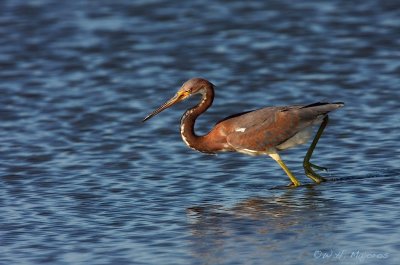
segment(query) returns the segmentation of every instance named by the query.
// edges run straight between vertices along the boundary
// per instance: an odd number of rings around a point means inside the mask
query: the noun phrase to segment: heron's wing
[[[316,103],[311,105],[303,106],[275,107],[271,107],[258,110],[244,114],[231,120],[231,133],[227,135],[227,143],[237,150],[244,150],[258,152],[264,152],[268,150],[274,150],[276,146],[284,142],[292,137],[301,130],[312,125],[315,120],[332,110],[342,106],[337,104],[320,103]]]
[[[285,110],[281,108],[267,108],[248,113],[240,117],[240,119],[236,118],[234,129],[227,137],[227,143],[237,150],[244,150],[258,152],[263,152],[270,149],[274,149],[278,145],[288,139],[299,131],[299,119],[293,110]]]

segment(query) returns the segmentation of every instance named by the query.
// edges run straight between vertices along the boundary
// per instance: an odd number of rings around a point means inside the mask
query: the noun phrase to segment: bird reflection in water
[[[252,197],[239,202],[230,207],[208,204],[187,208],[187,216],[190,232],[192,255],[204,262],[201,264],[216,264],[224,260],[224,265],[227,259],[240,256],[239,252],[253,253],[252,255],[267,258],[271,255],[277,255],[276,251],[286,250],[285,243],[291,246],[299,244],[299,238],[309,237],[309,242],[324,240],[323,235],[325,230],[333,231],[340,224],[341,220],[330,220],[329,217],[336,208],[334,205],[336,202],[321,196],[320,192],[309,186],[306,191],[300,195],[295,193],[290,190],[280,191],[279,195],[266,197]],[[320,229],[320,234],[315,231],[316,226]],[[221,257],[222,252],[225,256]]]

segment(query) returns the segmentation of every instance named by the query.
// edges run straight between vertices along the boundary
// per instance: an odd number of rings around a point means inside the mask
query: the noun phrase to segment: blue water
[[[400,4],[395,1],[219,1],[102,1],[2,0],[0,7],[0,264],[309,264],[400,264],[400,251],[400,129]],[[305,104],[321,101],[344,101],[347,106],[331,114],[329,124],[314,153],[312,161],[331,170],[321,173],[328,178],[342,180],[294,189],[273,189],[288,184],[288,178],[271,158],[229,153],[212,156],[199,153],[186,147],[179,136],[179,119],[184,110],[197,103],[195,98],[166,111],[144,124],[140,120],[174,94],[184,81],[195,76],[207,78],[218,86],[213,107],[199,119],[196,129],[199,134],[207,132],[215,122],[231,114],[270,105]],[[301,163],[308,146],[302,146],[282,153],[282,158],[303,183],[312,183],[304,175]]]

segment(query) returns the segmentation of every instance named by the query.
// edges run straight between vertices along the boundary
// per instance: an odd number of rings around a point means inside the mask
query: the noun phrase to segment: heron
[[[188,98],[193,95],[200,94],[201,98],[197,105],[185,111],[180,122],[180,132],[183,140],[188,147],[204,153],[214,154],[218,152],[238,152],[253,156],[258,155],[267,155],[277,162],[290,179],[289,187],[299,187],[301,183],[288,168],[281,158],[279,152],[305,143],[311,138],[314,127],[320,125],[303,160],[303,165],[306,176],[317,184],[327,180],[315,171],[318,170],[328,170],[309,162],[314,150],[329,120],[328,113],[344,106],[344,102],[327,103],[321,102],[305,105],[280,106],[266,107],[229,116],[219,121],[207,134],[199,136],[194,132],[195,120],[212,105],[214,99],[215,87],[211,82],[203,78],[192,78],[185,82],[173,97],[143,119],[144,122],[168,108]]]

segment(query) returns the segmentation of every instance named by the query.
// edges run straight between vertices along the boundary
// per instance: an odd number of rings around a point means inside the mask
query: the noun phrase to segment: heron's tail
[[[340,108],[344,106],[344,102],[338,102],[330,103],[322,102],[319,102],[311,104],[301,107],[301,109],[308,108],[319,107],[332,109],[328,111],[328,112],[335,109]]]
[[[305,120],[313,120],[319,116],[323,115],[327,115],[330,112],[344,106],[344,103],[342,102],[328,103],[319,102],[301,107],[299,110],[300,117]]]

